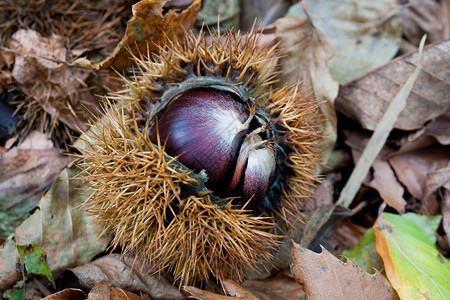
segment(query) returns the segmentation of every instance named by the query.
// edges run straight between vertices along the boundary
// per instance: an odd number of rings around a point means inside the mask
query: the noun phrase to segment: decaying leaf
[[[371,166],[382,149],[386,142],[388,137],[393,129],[394,124],[397,120],[399,115],[404,109],[406,106],[408,98],[419,75],[422,69],[421,61],[422,53],[425,42],[425,37],[423,37],[420,45],[418,57],[418,65],[392,100],[383,114],[367,144],[361,156],[352,172],[339,197],[337,204],[341,206],[348,207],[352,202],[354,197],[359,189]]]
[[[415,53],[395,59],[384,66],[371,72],[363,77],[341,88],[336,103],[336,109],[351,118],[358,121],[365,129],[374,130],[389,104],[415,68],[419,54]],[[414,87],[408,99],[408,104],[401,113],[394,126],[395,128],[405,130],[412,130],[421,128],[426,122],[437,117],[449,109],[450,105],[450,97],[448,96],[450,88],[450,67],[450,41],[446,41],[439,44],[430,46],[424,49],[422,57],[423,70],[420,74]]]
[[[210,300],[233,300],[240,299],[255,300],[259,300],[259,298],[253,295],[240,286],[232,280],[226,280],[222,282],[222,286],[228,296],[219,295],[208,291],[203,290],[190,286],[184,286],[183,291],[189,299]]]
[[[393,156],[389,160],[400,182],[404,184],[410,193],[417,199],[424,200],[433,192],[441,186],[450,180],[450,172],[447,171],[450,166],[450,153],[443,147],[436,146],[411,152],[403,153]]]
[[[88,295],[88,300],[116,300],[125,299],[134,300],[138,300],[145,299],[143,300],[152,299],[147,295],[142,295],[140,296],[136,294],[126,291],[120,288],[115,287],[110,283],[107,280],[103,280],[92,288]]]
[[[400,8],[400,13],[402,20],[403,33],[411,44],[416,45],[420,42],[421,37],[426,33],[431,43],[442,41],[445,39],[445,29],[441,4],[433,0],[410,0],[408,1],[402,1],[402,4]]]
[[[100,236],[104,229],[92,221],[91,217],[86,216],[84,212],[77,207],[89,196],[89,192],[80,192],[82,182],[68,179],[75,177],[79,170],[75,164],[69,168],[63,169],[50,189],[41,199],[37,208],[30,217],[25,220],[15,231],[15,235],[8,238],[0,248],[0,289],[7,288],[20,279],[21,273],[17,273],[15,264],[18,260],[18,254],[15,249],[16,245],[39,244],[47,255],[47,262],[49,269],[56,278],[62,271],[70,266],[86,263],[96,255],[104,251],[110,240],[107,235]]]
[[[43,276],[49,280],[55,288],[55,283],[52,275],[48,268],[46,260],[46,254],[39,245],[34,245],[28,244],[30,245],[17,245],[17,249],[21,263],[26,267],[27,274],[38,274]]]
[[[61,150],[54,148],[53,144],[49,139],[48,135],[34,131],[28,135],[26,139],[17,146],[10,149],[0,157],[0,238],[7,238],[24,219],[29,216],[29,211],[35,207],[45,190],[49,188],[62,168],[70,162],[72,158],[63,154]]]
[[[376,248],[383,260],[385,266],[387,277],[399,295],[401,299],[415,299],[419,298],[428,299],[450,299],[450,262],[438,252],[435,246],[427,237],[420,228],[411,221],[399,215],[395,215],[387,213],[383,213],[378,218],[374,228],[376,240]]]
[[[88,90],[85,81],[90,73],[80,68],[74,68],[62,63],[38,57],[43,57],[65,62],[71,59],[71,54],[65,45],[68,41],[64,37],[55,35],[45,38],[35,31],[22,29],[13,34],[10,47],[23,54],[16,54],[14,68],[12,72],[14,78],[29,100],[25,99],[17,106],[25,110],[23,118],[29,123],[23,125],[30,127],[33,122],[33,117],[37,114],[37,110],[42,109],[51,116],[50,125],[54,129],[59,120],[77,133],[87,129],[86,124],[91,115],[88,111],[98,112],[98,104]]]
[[[352,261],[342,262],[323,248],[322,253],[318,254],[300,246],[293,242],[292,254],[291,271],[298,282],[302,285],[306,295],[306,299],[395,299],[395,294],[389,283],[381,274],[377,272],[373,275],[369,274],[357,266]]]
[[[240,29],[244,31],[250,31],[255,24],[261,28],[264,28],[272,23],[279,18],[283,17],[286,13],[288,9],[291,4],[290,1],[282,0],[247,0],[245,1],[240,1],[241,11]]]
[[[105,68],[112,67],[119,70],[135,63],[131,55],[145,54],[154,52],[158,49],[160,41],[163,40],[165,35],[174,35],[183,30],[188,30],[192,28],[201,6],[201,0],[194,0],[191,5],[180,13],[175,12],[175,10],[170,10],[163,15],[163,7],[167,0],[143,0],[133,6],[133,17],[128,21],[126,33],[113,52],[103,61],[95,66],[95,68]]]
[[[327,119],[324,130],[327,136],[322,142],[325,162],[337,139],[337,119],[335,110],[333,104],[338,92],[339,84],[331,76],[328,68],[327,63],[334,54],[326,38],[313,24],[309,17],[285,17],[277,20],[274,24],[276,35],[281,41],[281,47],[285,56],[280,60],[282,70],[281,77],[283,82],[296,82],[302,79],[304,88],[312,91],[318,100],[323,102],[320,108]]]
[[[73,273],[79,281],[82,286],[88,289],[92,288],[101,281],[105,279],[116,287],[119,287],[129,291],[138,293],[143,292],[149,295],[154,299],[182,299],[184,298],[180,291],[168,282],[164,277],[157,274],[152,274],[151,269],[146,263],[143,267],[143,262],[139,260],[135,261],[133,257],[126,255],[121,258],[119,254],[112,254],[100,258],[90,263],[73,268],[66,271],[65,276],[67,272]]]
[[[396,0],[368,1],[345,0],[341,1],[327,0],[305,0],[304,2],[312,19],[313,24],[327,37],[337,53],[328,63],[332,75],[340,84],[344,84],[389,61],[396,53],[400,44],[402,31],[400,18],[398,14],[399,7]],[[288,15],[302,15],[302,8],[299,3],[290,8]]]
[[[382,199],[390,206],[396,209],[398,213],[403,213],[405,211],[406,201],[403,197],[404,189],[397,180],[393,171],[391,167],[387,161],[381,160],[375,160],[372,166],[374,173],[374,178],[367,184],[378,191]]]
[[[44,298],[41,299],[43,300],[84,300],[86,299],[86,295],[83,291],[79,289],[69,288],[70,289],[65,289],[61,291],[55,293]]]
[[[275,276],[269,278],[263,279],[259,279],[249,280],[242,283],[241,286],[246,290],[257,297],[262,300],[271,300],[273,299],[282,300],[301,299],[305,294],[300,286],[293,277],[289,276],[280,273]]]

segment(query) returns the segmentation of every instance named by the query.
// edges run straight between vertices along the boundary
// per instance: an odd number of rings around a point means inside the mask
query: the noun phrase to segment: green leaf
[[[15,284],[13,288],[9,289],[5,292],[4,291],[3,297],[8,299],[15,300],[20,300],[24,299],[25,286],[25,282],[26,278],[23,278],[25,279],[19,281]]]
[[[402,216],[387,213],[383,213],[377,220],[374,226],[374,231],[376,239],[376,248],[383,260],[385,267],[387,276],[393,287],[395,288],[401,299],[450,299],[450,262],[438,252],[435,246],[429,239],[425,233],[413,222]]]
[[[24,264],[28,274],[35,274],[42,275],[52,282],[52,283],[55,288],[55,284],[51,273],[48,268],[46,260],[46,255],[39,245],[34,245],[31,244],[27,245],[17,245],[17,248],[21,262]]]
[[[375,237],[374,232],[372,228],[369,228],[366,232],[361,241],[350,250],[343,251],[342,256],[346,257],[354,262],[363,269],[368,272],[373,273],[373,268],[381,272],[384,271],[384,266],[381,258],[376,251],[375,242]]]
[[[413,213],[404,213],[403,217],[411,221],[418,226],[434,245],[436,242],[436,232],[442,219],[442,215],[435,216],[431,216],[421,215]]]

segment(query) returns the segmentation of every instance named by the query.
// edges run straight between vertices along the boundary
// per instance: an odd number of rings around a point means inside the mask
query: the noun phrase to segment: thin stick
[[[352,173],[349,179],[344,187],[336,204],[348,208],[352,202],[371,166],[384,145],[399,115],[406,105],[408,97],[421,70],[421,58],[424,45],[426,39],[426,35],[424,35],[420,43],[417,67],[397,94],[390,104],[387,110],[378,124],[366,147],[363,152]]]

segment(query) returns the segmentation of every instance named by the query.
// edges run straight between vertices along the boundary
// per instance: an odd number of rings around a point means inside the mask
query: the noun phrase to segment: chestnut
[[[157,127],[160,140],[164,142],[167,153],[173,156],[177,156],[177,160],[192,170],[197,171],[205,170],[208,177],[207,186],[213,190],[220,193],[226,191],[231,195],[242,199],[243,204],[250,201],[247,207],[251,209],[257,208],[264,198],[275,169],[275,154],[270,148],[266,147],[267,141],[263,141],[258,133],[264,130],[264,126],[255,119],[253,110],[244,104],[242,99],[225,91],[212,88],[196,88],[188,91],[171,100],[161,115]],[[156,126],[152,132],[152,140],[156,137]],[[253,131],[249,130],[256,126],[261,126]]]

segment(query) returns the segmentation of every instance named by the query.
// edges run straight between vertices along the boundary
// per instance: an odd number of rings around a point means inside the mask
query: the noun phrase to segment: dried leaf
[[[344,84],[389,61],[396,53],[400,44],[402,31],[400,18],[397,14],[399,7],[396,0],[364,1],[344,0],[340,1],[326,0],[305,0],[304,2],[315,27],[325,34],[336,51],[336,55],[328,63],[332,75],[340,84]],[[302,16],[301,3],[290,7],[288,15]]]
[[[424,200],[433,192],[438,188],[446,183],[450,178],[450,173],[447,171],[450,166],[450,153],[442,147],[429,147],[429,148],[407,153],[402,153],[389,158],[389,161],[395,172],[400,182],[405,185],[409,192],[417,199]]]
[[[397,180],[393,171],[390,165],[386,161],[380,160],[375,160],[372,166],[374,173],[374,178],[367,184],[378,191],[382,199],[390,206],[396,209],[398,213],[403,213],[405,211],[406,201],[403,197],[404,189]]]
[[[133,64],[132,55],[151,53],[157,50],[160,43],[166,36],[177,34],[183,30],[188,30],[193,27],[197,15],[200,9],[201,4],[201,0],[194,0],[192,4],[185,10],[180,13],[176,13],[175,10],[170,10],[163,15],[163,7],[167,0],[144,0],[133,5],[133,17],[128,21],[125,35],[111,54],[103,61],[95,66],[95,68],[106,68],[111,67],[119,70],[124,68]]]
[[[349,179],[343,189],[336,204],[345,207],[349,207],[354,197],[359,189],[371,166],[382,149],[399,115],[405,107],[407,102],[406,102],[417,79],[421,70],[421,57],[423,48],[425,41],[425,36],[421,42],[417,68],[414,71],[396,95],[384,113],[376,128],[353,171]]]
[[[303,290],[299,284],[291,277],[280,273],[275,276],[270,278],[262,279],[249,280],[242,283],[241,285],[244,289],[263,300],[268,300],[275,299],[282,300],[301,299],[305,294]]]
[[[60,170],[68,164],[73,158],[64,155],[62,151],[53,147],[53,143],[49,140],[49,136],[38,132],[31,132],[24,141],[17,146],[12,148],[0,157],[0,238],[7,238],[24,219],[29,216],[29,211],[34,208],[46,189],[48,189],[56,178]]]
[[[83,291],[79,289],[69,288],[70,289],[65,289],[61,291],[55,293],[44,298],[41,299],[43,300],[84,300],[86,299],[86,295]]]
[[[241,22],[240,29],[243,31],[250,31],[255,24],[261,28],[263,28],[271,24],[278,19],[285,15],[290,5],[290,2],[285,0],[247,0],[245,1],[241,1]]]
[[[240,22],[240,5],[239,0],[202,0],[202,8],[198,14],[196,24],[200,27],[204,25],[211,26],[219,25],[221,29],[234,28],[240,28],[239,24]]]
[[[140,260],[134,261],[134,258],[126,255],[120,260],[120,255],[116,254],[105,256],[87,264],[70,269],[65,272],[70,272],[74,274],[80,282],[81,285],[89,289],[92,288],[102,280],[106,279],[115,286],[134,292],[143,292],[150,295],[154,299],[184,299],[183,295],[163,277],[157,274],[152,274],[150,267],[146,265],[142,268],[143,263]]]
[[[346,250],[342,252],[342,256],[346,257],[356,263],[360,267],[369,273],[373,272],[374,268],[380,272],[384,271],[384,267],[382,259],[376,251],[375,242],[375,235],[373,229],[369,228],[363,237],[357,245],[350,250]]]
[[[229,300],[244,299],[246,298],[240,297],[239,298],[220,295],[214,293],[190,286],[184,286],[182,289],[183,293],[188,297],[188,299],[210,300]]]
[[[135,294],[113,286],[113,285],[106,280],[103,280],[94,286],[88,295],[88,300],[117,300],[124,299],[135,300],[146,299],[150,300],[147,294],[141,297]]]
[[[39,244],[47,255],[47,263],[50,270],[55,277],[68,267],[88,262],[96,255],[104,251],[110,240],[108,236],[104,235],[99,238],[104,229],[92,221],[91,217],[86,216],[84,212],[77,207],[89,196],[89,192],[80,193],[82,182],[68,179],[75,177],[79,170],[77,166],[72,166],[62,171],[48,192],[42,197],[36,210],[16,230],[15,235],[8,238],[4,244],[0,246],[0,289],[6,288],[20,279],[20,273],[16,272],[15,265],[18,260],[18,255],[15,249],[15,244]]]
[[[418,54],[416,53],[397,58],[381,68],[375,70],[358,80],[341,88],[336,103],[336,109],[351,118],[359,122],[366,129],[373,130],[380,120],[394,96],[404,84],[415,68]],[[426,122],[437,117],[449,109],[450,105],[450,100],[448,96],[450,89],[450,84],[446,78],[450,78],[450,40],[439,44],[430,46],[424,49],[422,59],[423,70],[420,74],[407,101],[409,103],[400,114],[393,128],[405,130],[412,130],[421,128]]]
[[[37,31],[21,29],[13,35],[10,45],[13,49],[24,54],[16,54],[14,68],[12,74],[22,90],[28,97],[34,99],[52,118],[57,119],[65,124],[70,128],[75,131],[81,132],[87,129],[86,124],[90,117],[88,110],[95,112],[98,110],[98,105],[95,99],[91,97],[86,87],[85,81],[89,73],[80,68],[74,68],[62,63],[55,62],[55,60],[64,62],[70,59],[70,50],[65,48],[66,40],[63,36],[52,35],[48,38],[42,37]],[[46,59],[37,57],[45,57],[53,60]],[[79,92],[84,90],[84,93]]]
[[[383,213],[377,220],[374,226],[374,230],[376,239],[376,248],[383,260],[385,266],[387,277],[399,295],[401,299],[414,299],[418,296],[427,299],[450,299],[450,264],[447,259],[440,254],[434,245],[417,225],[401,216],[387,213]]]
[[[369,274],[357,266],[351,261],[344,263],[335,257],[323,248],[320,254],[315,253],[293,242],[292,254],[291,271],[298,282],[302,285],[306,295],[306,299],[395,299],[395,294],[388,281],[378,272],[372,275]]]
[[[318,100],[323,102],[320,108],[327,120],[324,126],[324,131],[327,135],[322,141],[322,147],[324,151],[323,157],[325,162],[329,154],[333,149],[337,138],[337,118],[333,103],[338,93],[339,84],[332,78],[328,69],[327,63],[333,55],[333,53],[326,37],[318,30],[314,27],[310,17],[305,18],[292,17],[279,19],[274,24],[276,31],[276,36],[281,39],[284,57],[280,60],[282,70],[281,77],[283,82],[297,82],[300,78],[303,82],[304,89],[311,89]]]
[[[444,35],[444,23],[442,19],[442,14],[441,5],[437,2],[433,0],[411,0],[404,2],[405,4],[400,7],[400,13],[402,20],[403,33],[411,44],[417,45],[424,34],[427,34],[430,43],[439,42],[445,39]]]
[[[211,300],[231,300],[242,299],[255,300],[259,300],[259,298],[253,295],[244,289],[236,283],[230,280],[226,280],[222,282],[223,288],[228,296],[219,295],[208,291],[203,290],[190,286],[184,286],[183,291],[190,299]]]

